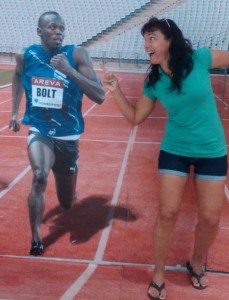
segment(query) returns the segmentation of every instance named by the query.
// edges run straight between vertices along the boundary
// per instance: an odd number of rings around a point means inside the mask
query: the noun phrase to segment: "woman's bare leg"
[[[220,217],[223,205],[224,197],[224,193],[225,181],[208,181],[198,179],[200,180],[196,180],[196,186],[198,202],[198,222],[195,231],[195,240],[193,252],[190,262],[192,266],[194,271],[199,275],[202,271],[203,267],[207,253],[210,247],[214,241],[218,232]],[[207,285],[207,280],[205,276],[200,281],[203,286]],[[192,281],[195,285],[199,285],[196,278],[192,277]]]
[[[164,275],[166,262],[168,254],[174,235],[175,227],[178,215],[183,197],[184,191],[187,183],[188,177],[177,176],[166,174],[160,174],[159,199],[159,208],[157,217],[156,222],[154,226],[153,237],[153,245],[155,268],[153,277],[153,281],[159,286],[164,282]],[[153,296],[158,296],[158,291],[154,288],[150,288],[148,293]],[[161,298],[162,300],[166,293],[164,289],[161,293]]]

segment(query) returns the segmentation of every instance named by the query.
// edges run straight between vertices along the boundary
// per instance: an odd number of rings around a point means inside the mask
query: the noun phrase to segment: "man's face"
[[[41,39],[41,43],[44,49],[48,51],[52,51],[60,47],[61,47],[65,34],[65,26],[64,22],[60,17],[50,14],[51,15],[46,15],[42,21],[41,26],[37,28],[37,33],[40,37]]]

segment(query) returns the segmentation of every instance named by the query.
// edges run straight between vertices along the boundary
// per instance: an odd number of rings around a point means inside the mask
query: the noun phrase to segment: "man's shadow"
[[[83,199],[80,203],[76,203],[71,209],[64,211],[58,205],[51,210],[46,213],[43,219],[43,223],[51,223],[49,230],[49,234],[43,238],[43,245],[46,250],[50,245],[54,243],[61,237],[67,233],[71,234],[70,235],[70,242],[74,244],[85,243],[94,235],[100,230],[101,230],[109,225],[112,219],[119,219],[124,221],[122,222],[132,222],[138,220],[135,214],[131,212],[130,208],[122,206],[117,206],[107,205],[110,199],[107,197],[95,195]]]
[[[4,189],[8,188],[8,182],[4,181],[5,180],[0,179],[0,191],[4,190]]]

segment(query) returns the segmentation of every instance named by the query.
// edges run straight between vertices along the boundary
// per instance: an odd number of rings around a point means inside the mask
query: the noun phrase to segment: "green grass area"
[[[0,69],[0,86],[10,84],[12,83],[12,78],[14,70],[6,70]]]

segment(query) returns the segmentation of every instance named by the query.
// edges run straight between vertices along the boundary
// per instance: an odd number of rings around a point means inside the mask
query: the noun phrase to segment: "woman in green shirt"
[[[129,103],[122,91],[114,74],[110,72],[105,72],[103,81],[115,99],[120,110],[131,124],[137,125],[144,121],[150,114],[159,100],[168,112],[168,118],[165,129],[165,133],[161,144],[158,167],[160,179],[159,190],[159,208],[153,234],[153,244],[155,267],[153,278],[148,290],[148,298],[153,299],[165,299],[166,295],[164,276],[166,261],[173,237],[176,223],[191,166],[194,168],[195,184],[198,201],[198,221],[195,231],[195,241],[192,255],[186,264],[194,288],[201,289],[206,288],[208,282],[203,267],[205,257],[217,234],[224,197],[224,189],[227,172],[227,152],[224,132],[216,106],[210,78],[209,68],[229,67],[229,52],[204,48],[193,50],[190,42],[184,38],[182,32],[171,19],[158,19],[153,17],[143,25],[141,32],[145,41],[145,49],[149,56],[151,64],[149,73],[143,87],[142,94],[134,106]]]

